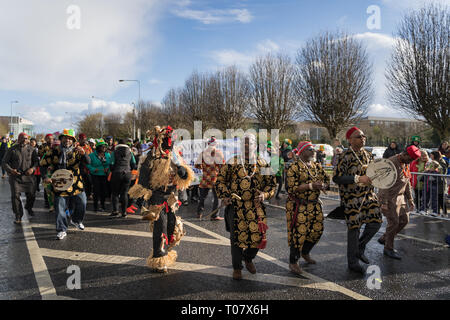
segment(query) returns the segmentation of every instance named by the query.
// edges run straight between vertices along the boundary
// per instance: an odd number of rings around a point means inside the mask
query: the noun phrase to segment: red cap
[[[86,139],[87,138],[86,134],[82,133],[79,134],[79,139]]]
[[[297,149],[297,154],[300,155],[306,148],[310,146],[312,147],[313,145],[312,146],[311,142],[307,141],[302,141],[298,144]]]
[[[19,137],[24,136],[26,138],[30,137],[25,133],[23,132],[19,134],[18,138],[21,138]]]
[[[47,134],[46,134],[45,138],[49,137],[53,137],[53,134],[49,134],[51,133]]]
[[[414,160],[420,158],[421,154],[420,150],[414,145],[410,145],[406,150],[409,156]]]
[[[350,137],[354,131],[359,130],[360,130],[360,129],[356,127],[353,127],[349,129],[346,134],[346,138],[349,139],[350,139]]]

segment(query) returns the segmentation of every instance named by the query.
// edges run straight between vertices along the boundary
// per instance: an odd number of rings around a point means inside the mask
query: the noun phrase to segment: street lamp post
[[[123,80],[119,80],[119,82],[137,82],[138,84],[138,90],[139,88],[138,94],[138,98],[137,105],[139,109],[141,98],[141,89],[140,80],[125,80],[121,79]],[[136,130],[135,125],[134,123],[133,134],[133,140],[136,139]],[[135,113],[133,110],[133,121],[135,124]]]
[[[13,135],[13,139],[15,135],[15,133],[13,129],[12,118],[12,114],[13,104],[15,103],[19,103],[19,101],[11,101],[11,109],[10,124],[10,134],[12,131]]]

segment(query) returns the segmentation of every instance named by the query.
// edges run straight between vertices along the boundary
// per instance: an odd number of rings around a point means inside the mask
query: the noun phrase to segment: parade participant
[[[114,141],[112,136],[107,136],[104,141],[105,141],[107,146],[107,150],[105,150],[109,153],[112,153],[114,150],[115,144],[114,146]]]
[[[190,167],[185,163],[177,149],[173,147],[172,136],[173,129],[169,126],[162,128],[158,126],[154,128],[152,136],[153,140],[153,148],[147,155],[143,155],[139,167],[139,180],[137,184],[130,188],[129,193],[130,197],[134,199],[142,198],[146,203],[141,208],[143,215],[143,219],[150,221],[150,230],[153,231],[153,249],[150,255],[147,259],[147,264],[153,271],[165,273],[168,272],[168,267],[176,261],[177,254],[173,247],[179,243],[181,238],[184,234],[181,218],[176,216],[175,213],[181,204],[177,197],[178,191],[187,188],[194,179],[194,173]],[[168,245],[167,250],[164,245]]]
[[[284,167],[284,160],[282,156],[281,155],[281,151],[279,150],[275,150],[273,151],[278,151],[278,155],[279,165],[277,173],[275,175],[276,177],[276,181],[278,185],[277,192],[275,197],[278,201],[280,198],[280,196],[279,195],[281,191],[283,185]],[[270,144],[268,144],[268,150],[270,157],[272,154],[272,145],[270,141],[269,140]]]
[[[202,179],[199,185],[200,197],[197,212],[197,217],[201,220],[204,208],[204,201],[211,190],[214,198],[213,209],[214,212],[218,208],[219,202],[215,188],[214,188],[218,173],[225,162],[224,156],[221,150],[217,149],[217,143],[215,137],[211,137],[207,143],[208,147],[201,153],[195,163],[195,168],[202,170]],[[219,210],[209,219],[217,221],[224,219],[219,216]]]
[[[365,272],[364,268],[360,265],[358,259],[368,264],[370,262],[364,254],[365,250],[367,244],[377,232],[381,226],[382,218],[376,194],[369,178],[366,174],[366,170],[369,163],[373,161],[373,156],[363,148],[367,139],[362,130],[356,127],[353,127],[346,132],[346,137],[350,145],[348,149],[340,156],[338,164],[334,171],[333,181],[339,185],[339,190],[341,201],[344,206],[345,219],[348,227],[347,236],[348,240],[347,247],[347,254],[348,266],[350,270],[361,273]],[[360,227],[365,224],[364,231],[360,238]]]
[[[33,176],[34,174],[35,181],[36,179],[35,186],[36,186],[35,191],[40,192],[40,186],[41,176],[40,172],[39,165],[38,165],[35,170]],[[34,137],[30,139],[30,146],[34,148],[36,152],[37,153],[38,153],[38,149],[36,137],[35,139]],[[38,156],[38,161],[40,161],[40,159]]]
[[[93,187],[93,204],[95,212],[99,211],[102,212],[106,211],[105,202],[107,196],[107,185],[108,183],[107,178],[110,172],[111,158],[111,154],[107,152],[107,146],[106,142],[102,139],[98,139],[96,142],[96,150],[89,155],[90,159],[90,163],[86,165],[91,175]],[[99,210],[98,204],[99,200],[101,206]]]
[[[215,187],[219,198],[221,198],[226,206],[225,212],[226,228],[230,233],[231,251],[233,270],[233,279],[238,280],[242,279],[242,260],[244,260],[247,270],[251,273],[256,273],[256,268],[252,261],[256,256],[259,250],[265,248],[267,242],[266,237],[266,232],[267,226],[265,208],[262,201],[269,199],[274,196],[276,185],[276,178],[272,175],[263,175],[262,170],[270,170],[270,165],[256,155],[257,144],[255,135],[249,134],[245,134],[243,140],[243,145],[241,149],[244,154],[232,157],[221,169],[217,179]]]
[[[6,137],[2,137],[1,139],[0,146],[0,165],[2,161],[7,152],[10,147],[11,146],[9,141],[7,141]],[[2,165],[2,179],[4,179],[5,178],[6,170],[5,170]]]
[[[92,199],[92,181],[89,170],[86,166],[86,165],[82,163],[80,167],[81,173],[83,179],[85,191],[87,199]],[[78,136],[78,143],[80,147],[84,150],[86,155],[88,155],[94,151],[92,149],[88,142],[86,134],[82,133],[81,132]]]
[[[118,206],[119,198],[120,196],[121,208],[121,216],[126,218],[126,210],[128,207],[128,193],[131,181],[131,171],[136,169],[136,161],[128,145],[125,144],[125,140],[120,139],[119,142],[111,156],[111,170],[112,174],[111,178],[112,194],[112,211],[111,216],[114,217],[119,215]]]
[[[68,224],[68,218],[66,214],[66,207],[71,211],[71,224],[80,230],[84,230],[83,220],[86,212],[86,204],[87,200],[85,195],[83,182],[80,170],[80,165],[82,162],[89,164],[91,159],[86,155],[84,151],[80,146],[74,147],[76,141],[75,134],[73,129],[64,129],[62,133],[59,135],[60,145],[52,149],[52,152],[46,154],[40,163],[45,177],[47,174],[52,175],[56,170],[63,169],[68,170],[73,176],[73,183],[66,191],[60,191],[54,188],[54,203],[56,214],[56,223],[57,239],[61,240],[65,238],[67,234]],[[46,177],[44,183],[56,183],[50,178]]]
[[[45,134],[47,135],[43,138],[45,142],[38,147],[38,152],[39,160],[42,160],[46,153],[48,152],[52,149],[53,141],[54,143],[54,138],[53,134]],[[49,200],[49,196],[47,193],[50,189],[44,185],[44,198],[45,206],[46,208],[50,208]],[[46,177],[42,175],[42,171],[40,167],[40,169],[43,182],[44,181]]]
[[[9,179],[11,194],[12,209],[15,215],[15,219],[14,223],[20,224],[23,216],[23,210],[20,195],[23,191],[26,195],[26,201],[25,208],[30,216],[34,216],[33,209],[35,198],[36,181],[34,175],[33,175],[39,163],[37,152],[29,143],[27,133],[20,133],[16,144],[11,147],[3,158],[2,165],[5,170],[9,175]]]
[[[319,199],[320,191],[329,189],[330,178],[325,172],[320,164],[313,161],[315,151],[312,144],[307,141],[299,142],[298,149],[298,156],[287,172],[287,183],[288,199],[286,203],[286,211],[288,242],[290,249],[289,268],[293,273],[298,274],[302,272],[297,262],[301,255],[308,263],[315,264],[316,262],[308,255],[316,243],[317,244],[323,232],[323,214],[322,205]]]
[[[90,147],[91,147],[91,150],[94,151],[95,149],[95,140],[92,138],[90,138],[88,142]]]
[[[393,162],[397,172],[397,179],[394,185],[387,189],[380,189],[378,194],[381,207],[381,211],[387,219],[387,223],[386,232],[377,240],[384,245],[384,255],[396,259],[402,259],[394,248],[394,237],[409,223],[409,217],[408,213],[414,209],[414,201],[412,196],[410,180],[411,176],[409,169],[409,164],[421,156],[420,150],[414,146],[409,146],[406,151],[400,154],[390,157],[389,160]]]

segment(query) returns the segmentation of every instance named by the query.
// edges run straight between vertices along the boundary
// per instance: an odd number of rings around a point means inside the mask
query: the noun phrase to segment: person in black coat
[[[393,156],[401,153],[401,151],[398,146],[396,142],[394,141],[392,141],[389,146],[385,151],[383,155],[383,158],[387,159]]]
[[[9,145],[7,141],[6,137],[2,137],[1,139],[0,146],[0,163],[1,163],[3,158],[6,154],[9,148]],[[5,178],[5,175],[6,171],[2,166],[2,178]]]

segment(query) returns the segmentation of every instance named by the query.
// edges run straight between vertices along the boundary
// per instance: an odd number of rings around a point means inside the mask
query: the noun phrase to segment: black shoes
[[[359,258],[362,262],[366,264],[370,264],[370,262],[368,258],[363,254],[362,253],[359,257]]]
[[[394,259],[401,260],[401,256],[394,250],[392,250],[384,249],[383,253],[387,256]]]
[[[377,240],[381,245],[385,245],[385,240],[381,238],[380,238]]]

